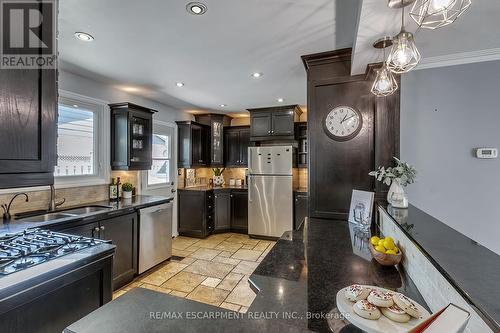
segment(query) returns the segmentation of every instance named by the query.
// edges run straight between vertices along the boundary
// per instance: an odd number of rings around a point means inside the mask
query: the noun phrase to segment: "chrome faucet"
[[[2,204],[1,206],[3,210],[3,217],[4,223],[12,218],[11,217],[10,210],[12,203],[18,196],[23,195],[26,197],[25,202],[29,202],[29,198],[27,194],[25,193],[17,193],[10,201],[8,205],[6,204]]]
[[[56,195],[54,185],[50,185],[50,199],[48,211],[50,212],[55,211],[55,209],[63,204],[64,204],[66,199],[64,197],[61,201],[57,202],[56,201]]]

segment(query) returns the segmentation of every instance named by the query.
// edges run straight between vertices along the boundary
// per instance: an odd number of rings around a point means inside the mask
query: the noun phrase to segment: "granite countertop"
[[[8,223],[0,224],[0,235],[18,232],[31,228],[41,228],[86,219],[101,217],[120,210],[133,209],[140,209],[145,207],[157,205],[169,202],[173,199],[171,198],[156,196],[137,195],[129,199],[122,199],[121,201],[117,202],[107,200],[87,203],[72,207],[64,207],[57,210],[62,212],[69,209],[86,206],[110,206],[111,208],[104,211],[95,212],[82,215],[68,217],[50,221],[40,222],[34,222],[22,221],[24,219],[12,220]]]
[[[336,306],[336,294],[340,289],[353,283],[357,283],[381,286],[404,293],[426,307],[426,304],[413,283],[404,272],[393,267],[383,267],[371,259],[367,246],[368,234],[362,234],[347,222],[318,219],[308,219],[299,230],[285,233],[249,278],[250,285],[257,294],[247,313],[242,314],[181,298],[141,288],[137,288],[100,308],[68,327],[65,332],[83,333],[90,332],[161,332],[165,331],[186,332],[200,331],[209,332],[292,332],[325,331],[329,330],[326,318]],[[339,319],[334,319],[336,327],[343,327],[342,332],[360,332],[359,329],[345,323]],[[176,318],[166,319],[167,314],[177,314]],[[199,316],[213,316],[210,320]],[[190,317],[194,312],[197,318]]]
[[[495,331],[500,331],[500,290],[499,286],[500,268],[500,256],[414,206],[410,205],[407,209],[398,209],[391,207],[379,206],[388,213],[404,232],[472,307],[476,308],[487,324]]]
[[[203,185],[199,186],[193,186],[182,188],[177,189],[181,191],[183,190],[188,191],[209,191],[211,190],[216,191],[229,190],[233,189],[238,190],[247,190],[248,188],[246,185],[242,186],[229,186],[215,187],[207,185]]]

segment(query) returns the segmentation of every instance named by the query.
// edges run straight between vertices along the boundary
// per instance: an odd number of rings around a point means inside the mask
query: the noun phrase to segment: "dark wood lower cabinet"
[[[97,238],[111,241],[116,247],[113,263],[113,289],[115,290],[133,280],[133,278],[137,273],[137,247],[138,231],[137,214],[133,213],[84,224],[78,224],[68,227],[55,227],[50,229],[60,232],[80,236]]]
[[[231,231],[243,233],[247,233],[248,227],[248,195],[246,190],[222,189],[217,189],[214,191],[178,190],[178,203],[179,207],[178,220],[178,225],[179,235],[192,237],[205,238],[213,232],[224,232]]]
[[[112,300],[111,277],[112,263],[113,259],[111,253],[100,259],[95,258],[93,262],[67,272],[63,272],[58,277],[48,278],[32,287],[16,293],[14,297],[7,297],[0,300],[1,305],[0,320],[0,332],[18,333],[35,332],[62,332],[64,328]]]
[[[213,230],[214,210],[214,196],[213,191],[180,190],[179,190],[178,193],[178,229],[179,235],[193,237],[204,238]]]
[[[228,191],[214,193],[215,199],[215,222],[214,231],[217,232],[229,231],[231,227],[231,193],[232,192]]]
[[[115,290],[132,281],[138,270],[137,256],[138,246],[137,242],[138,238],[138,221],[137,214],[133,213],[100,221],[100,231],[99,238],[106,240],[111,240],[116,247],[113,265],[113,289]]]
[[[231,193],[231,230],[246,233],[248,232],[248,191],[243,191],[233,190]]]

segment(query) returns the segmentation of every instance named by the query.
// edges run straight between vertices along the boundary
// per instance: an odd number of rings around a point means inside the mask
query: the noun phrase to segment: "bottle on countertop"
[[[111,180],[111,184],[109,186],[109,200],[116,200],[117,198],[117,188],[115,182],[115,178],[112,178]]]
[[[119,201],[121,198],[121,184],[122,186],[120,179],[120,177],[117,177],[116,188],[117,196],[116,200]]]

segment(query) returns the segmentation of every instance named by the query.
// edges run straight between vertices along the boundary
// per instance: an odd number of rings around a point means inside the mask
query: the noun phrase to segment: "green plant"
[[[133,190],[133,185],[130,183],[124,183],[122,186],[122,190],[125,192],[132,192]]]
[[[213,170],[215,176],[221,176],[225,169],[226,168],[215,168],[211,169]]]
[[[415,182],[416,176],[416,172],[415,168],[407,163],[402,161],[395,157],[393,157],[396,162],[396,166],[386,168],[382,166],[378,168],[378,170],[370,172],[369,175],[376,177],[377,181],[380,181],[389,186],[391,185],[393,180],[395,180],[402,186],[406,186]]]

